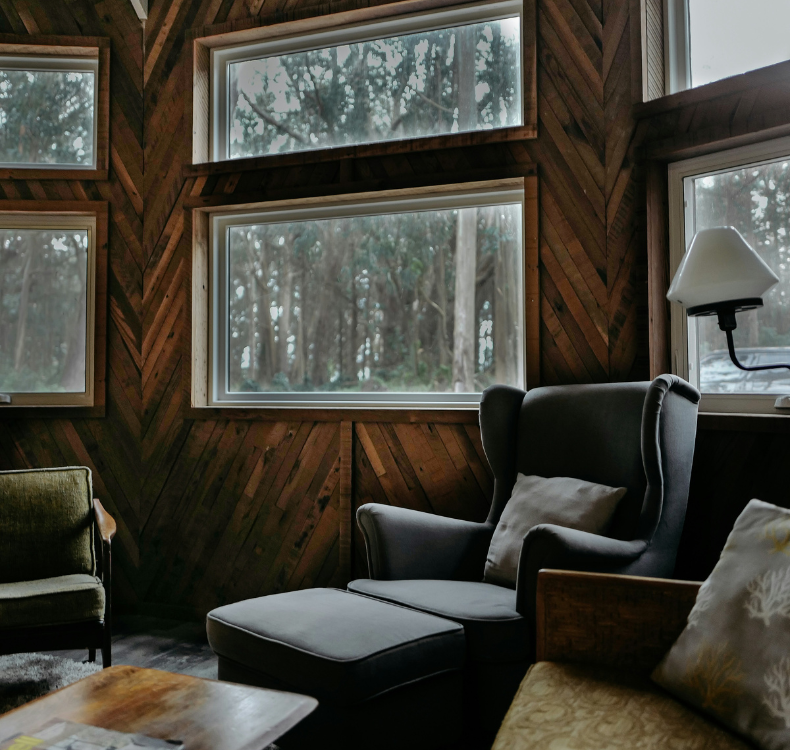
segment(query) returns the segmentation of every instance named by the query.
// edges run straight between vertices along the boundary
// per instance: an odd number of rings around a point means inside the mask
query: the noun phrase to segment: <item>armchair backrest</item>
[[[60,468],[0,472],[0,583],[34,580],[72,574],[95,574],[96,563],[93,539],[94,514],[92,492],[91,471],[84,467]]]
[[[496,479],[494,499],[488,521],[496,524],[511,493],[517,472],[548,477],[566,476],[615,487],[624,486],[629,490],[619,505],[607,536],[625,540],[651,539],[662,548],[670,544],[672,565],[683,523],[693,456],[699,393],[686,382],[672,375],[662,375],[652,382],[640,382],[543,387],[527,392],[496,385],[484,392],[480,413],[483,444]]]

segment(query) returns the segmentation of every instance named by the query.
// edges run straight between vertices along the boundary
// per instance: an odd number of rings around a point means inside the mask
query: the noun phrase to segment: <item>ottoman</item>
[[[319,709],[277,742],[281,748],[435,748],[453,744],[460,738],[462,696],[461,673],[465,652],[464,627],[451,621],[337,589],[310,589],[242,601],[213,610],[207,617],[208,640],[219,661],[219,679],[311,695],[319,700]]]

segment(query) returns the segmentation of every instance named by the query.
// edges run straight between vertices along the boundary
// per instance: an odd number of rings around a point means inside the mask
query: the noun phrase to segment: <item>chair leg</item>
[[[94,648],[89,648],[88,653],[88,661],[92,663],[95,663],[96,659],[96,649]]]
[[[111,628],[109,622],[105,621],[103,637],[102,652],[102,667],[107,668],[112,665],[111,646]]]

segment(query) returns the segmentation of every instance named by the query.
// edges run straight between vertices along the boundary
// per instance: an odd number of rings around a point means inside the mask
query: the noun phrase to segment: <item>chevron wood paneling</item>
[[[127,0],[50,2],[22,0],[4,0],[0,5],[0,32],[21,35],[63,35],[109,37],[111,41],[110,127],[111,131],[110,173],[108,181],[8,179],[0,181],[0,201],[17,199],[103,201],[110,202],[107,349],[107,392],[106,417],[98,419],[71,419],[65,409],[58,418],[12,419],[0,414],[0,469],[81,464],[92,468],[95,494],[118,521],[113,574],[118,600],[134,605],[138,600],[140,496],[142,465],[140,456],[142,276],[145,262],[143,248],[143,124],[142,101],[143,41],[142,28]]]
[[[485,521],[493,491],[493,477],[484,454],[478,425],[365,423],[354,424],[354,511],[366,503],[379,503],[479,522]],[[367,566],[363,536],[357,527],[354,543],[353,577],[367,577]]]
[[[646,292],[643,227],[636,207],[642,199],[642,181],[632,157],[638,133],[630,114],[630,19],[629,0],[538,0],[539,138],[452,149],[278,166],[245,172],[201,175],[185,169],[190,159],[186,122],[186,30],[262,15],[304,10],[316,3],[303,0],[153,0],[144,33],[127,0],[70,0],[64,4],[32,0],[1,0],[0,32],[104,35],[112,38],[111,172],[108,183],[0,181],[4,196],[98,199],[111,201],[108,405],[105,419],[6,419],[0,425],[0,468],[84,463],[94,468],[99,495],[120,519],[117,604],[121,607],[175,607],[195,613],[238,598],[312,585],[337,584],[346,576],[349,553],[361,573],[360,541],[352,539],[350,513],[369,499],[477,520],[484,519],[491,493],[490,475],[474,424],[398,423],[382,418],[346,426],[338,422],[313,422],[293,411],[274,422],[216,415],[195,420],[183,385],[190,335],[186,308],[191,251],[184,237],[184,201],[218,195],[280,197],[475,179],[482,166],[503,176],[524,174],[537,167],[540,181],[540,291],[541,380],[545,385],[647,377]],[[350,471],[341,463],[348,454],[354,459]]]

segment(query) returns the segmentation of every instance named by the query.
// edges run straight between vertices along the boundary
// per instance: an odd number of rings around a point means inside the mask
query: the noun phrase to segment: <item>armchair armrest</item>
[[[695,582],[607,574],[549,570],[541,570],[537,578],[537,660],[583,662],[612,667],[623,667],[649,673],[669,649],[685,626],[688,615],[695,601],[700,584]]]
[[[106,511],[101,503],[98,499],[94,498],[94,510],[96,523],[102,542],[106,544],[110,544],[117,530],[117,524],[111,515]]]
[[[357,521],[365,539],[370,577],[379,580],[424,579],[462,580],[482,580],[487,552],[494,526],[449,518],[412,510],[378,504],[367,504],[360,507],[357,513]]]
[[[517,611],[533,622],[538,572],[545,568],[575,571],[602,572],[616,571],[637,559],[648,548],[645,540],[624,541],[551,524],[541,524],[534,527],[525,535],[521,552],[517,577]]]

